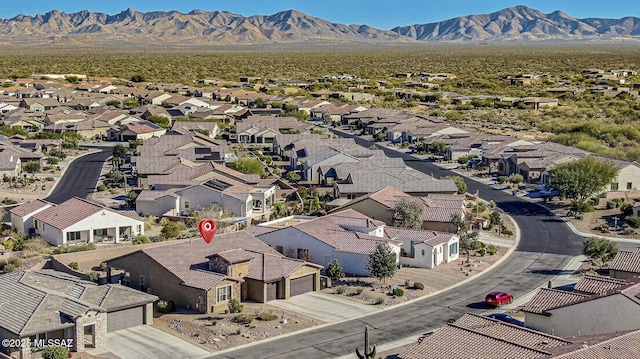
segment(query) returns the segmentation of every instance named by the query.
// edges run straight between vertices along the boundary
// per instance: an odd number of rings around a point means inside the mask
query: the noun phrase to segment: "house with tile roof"
[[[109,131],[109,138],[122,142],[139,140],[143,140],[155,137],[162,137],[168,130],[148,121],[138,121],[122,125],[117,129],[113,131]]]
[[[57,205],[41,200],[32,201],[15,207],[10,211],[14,228],[22,233],[39,235],[46,239],[51,245],[59,246],[70,243],[92,243],[99,240],[112,239],[116,242],[144,234],[144,220],[132,212],[119,212],[107,207],[76,197]]]
[[[459,237],[451,233],[393,227],[387,226],[384,230],[386,236],[402,242],[402,246],[400,254],[400,263],[404,265],[431,269],[438,265],[451,262],[457,260],[460,255],[460,248]]]
[[[593,278],[588,279],[592,284],[584,284],[579,287],[590,287],[589,291],[596,293],[586,294],[577,291],[570,292],[546,288],[540,289],[522,310],[525,314],[525,322],[528,327],[544,332],[566,337],[568,336],[598,334],[619,331],[640,329],[640,322],[636,319],[640,317],[640,277],[634,277],[626,280],[623,286],[611,281],[599,281],[604,290],[597,290],[593,288]]]
[[[527,328],[510,324],[475,314],[467,313],[454,322],[421,336],[416,344],[397,355],[397,359],[439,359],[462,358],[468,359],[505,358],[537,359],[548,358],[633,358],[637,357],[640,336],[638,331],[613,332],[600,335],[586,335],[564,338],[556,335],[540,332]]]
[[[422,225],[422,229],[444,232],[455,232],[451,220],[452,216],[456,214],[464,217],[465,197],[460,195],[429,193],[424,197],[418,197],[412,196],[391,186],[387,186],[379,190],[356,198],[332,210],[332,212],[348,209],[353,209],[374,219],[381,220],[390,226],[394,226],[394,207],[400,203],[409,201],[419,203],[422,207],[421,217]]]
[[[370,254],[374,252],[379,243],[387,244],[392,252],[396,254],[396,262],[400,264],[400,253],[402,242],[385,235],[384,223],[370,218],[353,210],[349,209],[319,217],[291,216],[272,221],[259,224],[257,227],[272,228],[273,230],[257,234],[258,238],[289,257],[304,259],[326,266],[335,259],[340,263],[345,273],[362,276],[368,276],[368,271],[366,267]]]
[[[640,246],[634,251],[629,251],[619,250],[609,267],[609,276],[613,278],[626,279],[636,276],[640,276]]]
[[[17,339],[30,338],[34,340],[64,339],[69,345],[71,351],[82,351],[88,348],[100,346],[106,333],[138,325],[153,324],[153,303],[159,298],[120,285],[108,284],[99,286],[94,283],[82,280],[64,273],[50,270],[34,271],[20,271],[0,275],[0,302],[2,306],[0,313],[0,339]],[[39,352],[44,348],[10,348],[3,345],[0,352],[11,356],[24,359],[39,358]]]
[[[218,235],[208,244],[199,238],[159,247],[147,248],[106,261],[113,274],[117,270],[122,271],[122,281],[131,287],[156,295],[162,299],[174,301],[177,306],[194,310],[201,313],[220,313],[226,309],[230,299],[255,301],[263,303],[275,299],[287,299],[293,296],[320,289],[320,270],[322,266],[302,260],[285,257],[255,237],[243,231]]]
[[[178,121],[173,124],[171,131],[177,132],[181,134],[188,134],[194,132],[198,132],[206,135],[211,138],[214,138],[219,135],[220,129],[217,122],[213,121],[194,122],[190,121]]]

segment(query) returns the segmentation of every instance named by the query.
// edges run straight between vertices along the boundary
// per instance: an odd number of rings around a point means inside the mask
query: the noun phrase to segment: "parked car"
[[[551,188],[547,188],[549,189],[541,190],[540,192],[540,196],[546,197],[546,196],[550,197],[553,196],[557,196],[559,195],[559,191],[557,189]]]
[[[514,318],[512,316],[502,313],[491,313],[484,316],[501,321],[515,325],[520,326],[525,326],[524,322]]]
[[[513,295],[503,292],[499,291],[495,291],[490,293],[486,296],[484,301],[486,306],[491,307],[501,307],[502,305],[511,303],[513,299]]]

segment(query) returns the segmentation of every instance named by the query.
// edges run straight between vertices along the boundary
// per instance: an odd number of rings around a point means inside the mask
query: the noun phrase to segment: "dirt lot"
[[[222,314],[209,315],[185,313],[158,314],[154,321],[155,326],[210,350],[218,351],[264,339],[312,327],[323,323],[317,320],[313,319],[266,304],[256,303],[243,303],[244,311],[240,314],[249,317],[255,317],[263,313],[267,313],[273,316],[272,320],[266,320],[253,319],[247,324],[236,323],[233,319],[239,314]]]

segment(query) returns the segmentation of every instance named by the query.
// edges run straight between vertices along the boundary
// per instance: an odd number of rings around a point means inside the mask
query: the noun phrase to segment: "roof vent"
[[[542,341],[543,346],[544,345],[548,345],[549,343],[549,341],[545,339],[545,340]]]

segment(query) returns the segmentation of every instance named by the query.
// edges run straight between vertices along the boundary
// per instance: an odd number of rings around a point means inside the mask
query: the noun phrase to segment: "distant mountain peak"
[[[165,44],[215,45],[288,43],[318,41],[325,43],[338,42],[413,42],[418,41],[441,42],[493,42],[526,41],[607,41],[611,39],[634,41],[640,40],[640,18],[626,17],[622,19],[577,19],[559,10],[546,14],[524,5],[518,5],[488,14],[476,14],[454,18],[438,22],[397,27],[389,31],[377,29],[365,24],[345,25],[310,16],[295,9],[285,10],[269,15],[244,16],[224,11],[207,11],[195,9],[186,14],[176,11],[156,11],[143,13],[131,7],[112,15],[85,10],[68,14],[55,9],[35,16],[18,15],[10,19],[0,19],[0,40],[7,44],[17,43],[26,44],[47,43],[64,41],[101,44],[106,43],[128,42],[151,44]]]

